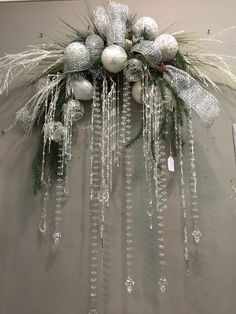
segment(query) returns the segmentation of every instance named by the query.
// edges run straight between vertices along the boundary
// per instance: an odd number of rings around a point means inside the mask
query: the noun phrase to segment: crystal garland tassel
[[[125,206],[126,240],[126,258],[127,274],[127,278],[125,284],[128,293],[131,293],[133,291],[134,281],[132,277],[133,255],[133,219],[132,196],[132,152],[131,148],[126,148],[125,151]],[[122,120],[122,124],[121,128],[123,133],[123,137],[124,143],[128,143],[131,139],[131,91],[129,83],[125,79],[123,90],[123,97]]]
[[[194,138],[193,132],[192,117],[192,113],[190,109],[187,125],[188,133],[188,147],[189,151],[190,171],[190,192],[191,208],[193,224],[193,229],[192,236],[194,237],[195,243],[197,243],[198,244],[202,235],[198,225],[199,221],[199,210],[198,205],[197,186],[197,182],[195,157]]]
[[[90,293],[91,301],[89,314],[97,314],[97,283],[99,267],[98,261],[99,251],[99,231],[100,233],[99,212],[100,203],[98,197],[100,191],[101,179],[101,146],[102,124],[102,111],[98,80],[94,77],[94,89],[92,109],[91,130],[91,151],[90,188],[90,219],[91,223],[90,236],[90,245],[91,249],[90,254]]]

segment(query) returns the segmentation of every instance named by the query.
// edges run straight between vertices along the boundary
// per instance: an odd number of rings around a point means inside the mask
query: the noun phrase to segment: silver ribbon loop
[[[180,98],[190,107],[196,112],[206,127],[211,127],[214,122],[218,116],[220,112],[220,105],[217,99],[209,92],[200,86],[198,82],[190,75],[188,73],[170,65],[166,65],[164,71],[164,76],[165,80],[173,86],[176,90]]]

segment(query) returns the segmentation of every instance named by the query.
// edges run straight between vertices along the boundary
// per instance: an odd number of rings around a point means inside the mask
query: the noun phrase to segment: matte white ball
[[[135,35],[135,38],[140,37],[142,37],[142,35],[145,31],[145,34],[149,37],[144,39],[154,40],[157,37],[158,33],[158,26],[156,22],[153,18],[149,17],[143,17],[139,19],[136,22],[133,27],[133,31]]]
[[[117,73],[121,71],[123,69],[128,57],[124,49],[121,47],[117,45],[110,45],[104,49],[102,53],[101,60],[103,65],[105,69],[112,73]]]
[[[78,78],[80,79],[72,80],[71,83],[72,91],[75,98],[75,99],[80,100],[89,100],[93,98],[93,85],[87,80],[83,78]]]
[[[171,61],[175,56],[178,50],[178,44],[174,36],[173,36],[169,34],[162,34],[155,39],[155,41],[160,48],[162,55],[162,61],[166,62],[167,61]]]
[[[135,83],[132,88],[132,96],[135,101],[139,104],[142,104],[142,88],[141,81],[139,81]]]
[[[67,72],[74,72],[86,70],[89,67],[90,63],[90,53],[87,47],[83,44],[79,42],[74,42],[69,44],[66,48],[64,53],[65,67],[64,71]]]

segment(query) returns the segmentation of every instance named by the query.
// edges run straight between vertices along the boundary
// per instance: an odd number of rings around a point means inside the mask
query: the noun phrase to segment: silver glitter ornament
[[[66,135],[66,128],[60,122],[56,122],[52,121],[44,125],[44,135],[47,139],[52,141],[59,142],[63,141]]]
[[[99,6],[98,6],[94,9],[93,14],[93,22],[95,26],[95,27],[98,32],[102,37],[106,37],[108,32],[110,23],[109,18],[107,14],[105,9],[103,7]]]
[[[64,71],[67,72],[77,72],[82,71],[88,69],[88,68],[90,64],[90,53],[88,49],[84,44],[77,42],[73,42],[66,47],[64,54],[65,66]]]
[[[95,60],[95,61],[100,58],[102,51],[104,48],[104,42],[101,36],[94,34],[88,36],[85,42],[85,45],[88,49],[90,53],[90,55],[91,61]]]
[[[135,83],[132,88],[132,96],[135,101],[139,104],[142,104],[142,86],[141,81],[139,81]]]
[[[139,43],[135,45],[134,45],[131,51],[134,52],[139,53],[148,58],[148,61],[153,64],[159,63],[162,59],[162,56],[160,48],[158,44],[154,41],[153,41],[144,40]]]
[[[146,38],[150,40],[154,40],[157,37],[158,33],[158,26],[156,22],[153,18],[149,17],[143,17],[139,19],[136,22],[133,27],[133,31],[135,35],[136,39],[137,38],[143,37],[142,36],[145,31]]]
[[[174,36],[173,36],[169,34],[162,34],[155,39],[155,41],[159,47],[162,54],[162,61],[168,61],[172,60],[175,56],[178,50],[178,44]]]
[[[71,82],[72,91],[75,98],[75,99],[80,100],[88,100],[92,99],[93,95],[93,85],[87,80],[82,77],[77,78],[79,79],[73,79]]]
[[[136,82],[140,80],[141,80],[142,77],[144,72],[143,68],[143,64],[140,59],[132,58],[128,60],[125,66],[124,72],[125,78],[126,78],[128,82]]]
[[[83,117],[84,113],[84,106],[77,100],[70,99],[66,104],[64,104],[63,110],[68,112],[69,111],[70,111],[72,120],[73,122],[77,122],[78,121]]]
[[[121,47],[117,45],[110,45],[103,50],[101,58],[102,63],[105,69],[112,73],[117,73],[121,71],[123,69],[128,57],[124,49]]]

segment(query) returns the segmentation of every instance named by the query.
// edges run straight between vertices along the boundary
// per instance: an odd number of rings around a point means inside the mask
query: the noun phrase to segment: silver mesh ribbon
[[[165,80],[171,84],[176,90],[180,98],[197,113],[202,121],[206,127],[211,127],[213,123],[218,116],[220,111],[220,105],[217,99],[209,92],[200,86],[198,82],[186,72],[179,69],[170,65],[166,65],[164,71],[164,76]]]
[[[148,58],[149,62],[153,63],[154,64],[160,62],[162,59],[162,54],[159,46],[156,42],[152,41],[144,40],[139,43],[133,46],[132,51],[133,52],[139,53]]]
[[[119,3],[112,1],[110,1],[108,6],[108,10],[110,22],[110,26],[107,35],[107,40],[108,44],[113,44],[113,43],[121,45],[121,46],[125,44],[126,30],[126,23],[128,16],[128,14],[129,10],[127,5]]]

